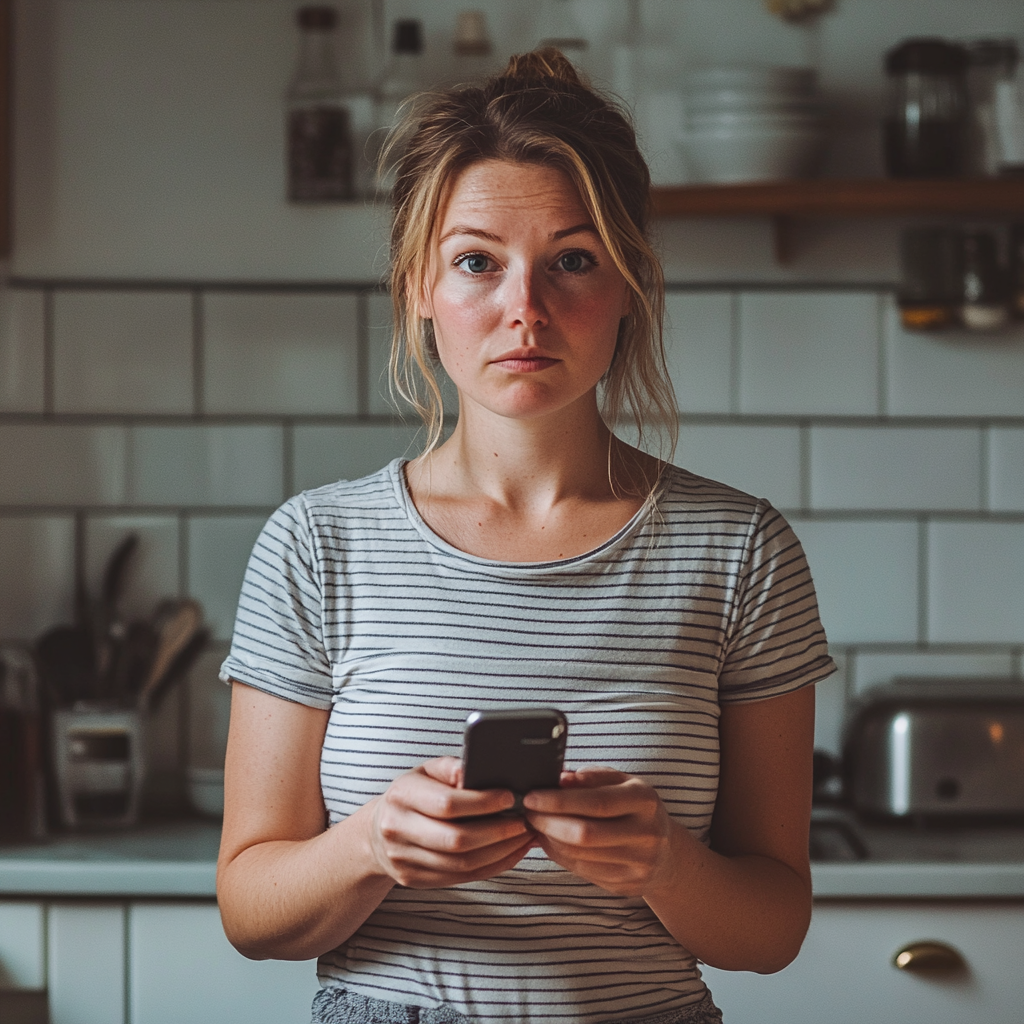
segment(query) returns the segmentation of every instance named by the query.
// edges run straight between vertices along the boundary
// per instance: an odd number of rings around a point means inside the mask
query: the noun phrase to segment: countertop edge
[[[11,860],[0,863],[0,897],[31,896],[49,899],[82,897],[131,898],[182,898],[213,899],[216,895],[216,865],[212,862],[153,861],[115,862]],[[813,896],[817,900],[842,899],[1024,899],[1024,863],[924,863],[920,862],[824,863],[812,863]]]
[[[168,861],[141,861],[129,864],[56,861],[52,862],[26,861],[21,863],[9,861],[0,865],[0,896],[30,895],[52,898],[83,896],[98,897],[175,897],[216,898],[216,867],[215,863]]]

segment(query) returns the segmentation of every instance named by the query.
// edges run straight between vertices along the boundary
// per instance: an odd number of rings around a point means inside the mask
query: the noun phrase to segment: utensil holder
[[[80,703],[71,708],[54,712],[52,728],[54,766],[61,819],[65,827],[75,830],[126,827],[137,823],[145,768],[141,717],[138,711]]]

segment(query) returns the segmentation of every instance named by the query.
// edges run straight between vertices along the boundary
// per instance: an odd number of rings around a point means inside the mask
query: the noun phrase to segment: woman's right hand
[[[513,794],[503,790],[474,791],[459,788],[461,765],[455,757],[444,757],[431,760],[396,779],[374,803],[370,842],[380,870],[407,888],[440,888],[493,877],[514,866],[538,840],[522,817],[492,817],[481,820],[478,816],[495,814],[513,807]]]

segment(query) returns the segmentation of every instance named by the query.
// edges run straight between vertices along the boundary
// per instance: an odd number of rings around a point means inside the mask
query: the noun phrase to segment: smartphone
[[[524,709],[497,711],[480,711],[470,714],[466,721],[462,764],[464,789],[510,789],[516,796],[515,814],[522,811],[521,798],[533,789],[558,788],[563,764],[568,722],[562,712],[554,709]]]

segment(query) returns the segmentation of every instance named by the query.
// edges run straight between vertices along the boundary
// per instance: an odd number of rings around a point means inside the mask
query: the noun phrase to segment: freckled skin
[[[526,419],[553,414],[592,396],[614,353],[620,319],[629,312],[629,289],[593,227],[591,219],[568,178],[553,168],[484,160],[468,168],[457,181],[442,220],[426,293],[421,299],[422,313],[433,320],[440,359],[460,392],[460,419],[475,406],[499,416]],[[529,359],[501,359],[511,352]]]

